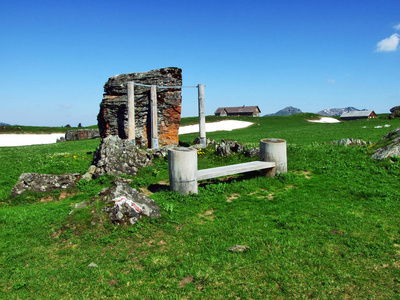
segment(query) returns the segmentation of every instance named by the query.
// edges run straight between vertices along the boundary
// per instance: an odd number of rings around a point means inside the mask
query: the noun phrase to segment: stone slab
[[[253,161],[255,162],[251,162],[226,166],[207,169],[199,170],[197,172],[197,180],[203,180],[213,178],[230,175],[244,173],[264,169],[275,168],[275,162]]]

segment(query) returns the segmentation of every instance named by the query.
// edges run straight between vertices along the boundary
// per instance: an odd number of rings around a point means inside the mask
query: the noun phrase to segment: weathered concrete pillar
[[[151,121],[151,148],[153,149],[157,149],[159,148],[158,141],[158,127],[157,106],[157,98],[156,85],[151,85],[150,96],[150,101]]]
[[[128,83],[127,81],[127,87],[128,107],[128,139],[131,140],[134,145],[135,145],[135,117],[134,96],[134,83],[133,81],[129,81]]]
[[[206,140],[205,119],[204,90],[204,84],[199,84],[198,87],[198,100],[199,120],[199,127],[200,143],[202,147],[206,147]]]
[[[287,173],[287,160],[286,141],[282,139],[275,139],[269,138],[271,139],[262,139],[260,142],[260,161],[276,162],[276,167],[272,169],[266,171],[265,176],[272,177],[280,173]]]
[[[169,177],[170,183],[170,190],[178,192],[181,194],[198,193],[197,176],[197,150],[193,148],[175,147],[168,150]]]

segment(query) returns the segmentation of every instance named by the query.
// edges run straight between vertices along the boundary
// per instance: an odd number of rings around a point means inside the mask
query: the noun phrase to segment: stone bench
[[[275,168],[275,162],[254,161],[254,162],[243,163],[239,164],[225,166],[207,169],[199,170],[197,172],[197,180],[204,180],[219,177],[226,176],[243,173],[259,170]]]
[[[176,191],[182,194],[197,193],[198,189],[197,181],[202,180],[259,170],[263,170],[262,174],[269,177],[273,177],[277,174],[287,172],[286,141],[281,139],[264,139],[260,141],[260,161],[251,162],[207,169],[197,170],[197,150],[193,148],[176,147],[168,150],[168,155],[170,186],[171,191]]]

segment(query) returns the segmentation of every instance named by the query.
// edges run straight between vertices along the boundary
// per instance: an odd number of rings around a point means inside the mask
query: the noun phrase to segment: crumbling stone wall
[[[128,134],[127,81],[133,81],[136,83],[161,86],[182,86],[182,70],[179,68],[172,67],[167,68],[158,69],[147,72],[124,74],[110,77],[104,86],[104,94],[103,99],[100,105],[100,111],[98,115],[98,125],[101,137],[104,138],[111,135],[120,137],[127,140]],[[181,88],[169,88],[163,89],[157,88],[157,104],[159,143],[160,146],[169,145],[177,145],[179,142],[178,134],[181,117]],[[142,147],[147,147],[151,138],[150,115],[150,88],[135,85],[134,89],[135,97],[135,126],[136,144]]]
[[[97,129],[80,129],[76,130],[70,130],[66,132],[65,136],[65,140],[67,141],[82,140],[91,139],[95,139],[100,137],[99,130]]]

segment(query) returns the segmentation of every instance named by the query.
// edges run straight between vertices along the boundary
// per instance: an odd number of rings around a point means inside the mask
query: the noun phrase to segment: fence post
[[[127,84],[127,88],[128,106],[128,139],[132,141],[133,145],[135,145],[135,117],[134,96],[134,82],[130,80]]]
[[[202,147],[206,147],[206,138],[205,123],[204,94],[204,84],[199,84],[198,87],[198,100],[199,120],[199,127],[200,143]]]
[[[175,147],[168,150],[169,177],[170,183],[170,190],[178,192],[181,194],[198,193],[197,176],[197,150],[193,148]]]
[[[271,139],[262,139],[260,142],[260,161],[276,162],[276,167],[268,170],[264,173],[266,176],[271,177],[275,176],[277,174],[283,173],[287,173],[287,160],[286,141],[282,139],[275,139],[269,138]]]
[[[151,125],[151,148],[154,149],[158,149],[159,147],[158,142],[157,113],[157,98],[156,85],[151,85],[150,94],[150,105]]]

